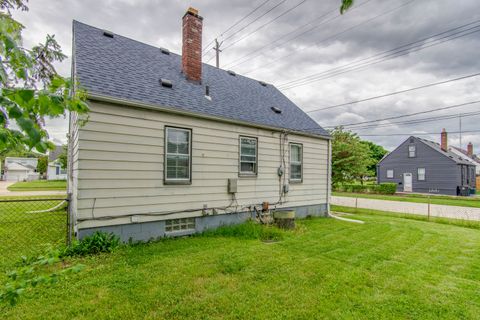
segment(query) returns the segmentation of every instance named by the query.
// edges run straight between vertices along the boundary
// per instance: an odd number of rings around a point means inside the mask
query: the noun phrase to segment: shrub
[[[383,183],[379,184],[362,185],[358,184],[344,184],[337,187],[336,191],[344,192],[359,193],[371,193],[380,194],[391,195],[395,194],[397,186],[395,183]]]
[[[80,241],[74,241],[70,246],[66,247],[62,253],[62,256],[81,256],[106,252],[111,252],[120,245],[120,238],[112,233],[100,232],[98,231],[93,234],[84,238]]]

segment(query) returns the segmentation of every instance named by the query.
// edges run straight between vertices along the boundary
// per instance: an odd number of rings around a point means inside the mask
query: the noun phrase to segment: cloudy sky
[[[153,45],[164,47],[181,54],[181,17],[189,6],[196,7],[204,18],[203,42],[206,46],[216,37],[223,41],[220,66],[276,85],[305,112],[432,83],[474,74],[480,72],[480,36],[478,0],[357,0],[353,9],[342,16],[338,15],[339,0],[250,0],[192,0],[188,1],[158,0],[81,0],[36,0],[29,4],[30,12],[15,15],[27,28],[24,34],[26,46],[40,42],[48,34],[54,34],[67,55],[71,55],[71,26],[74,19]],[[480,76],[374,100],[308,113],[324,127],[386,118],[480,100]],[[450,132],[449,143],[459,145],[459,117],[412,124],[390,124],[397,121],[462,114],[462,127],[463,131],[480,130],[480,103],[405,118],[380,122],[381,126],[354,130],[364,138],[378,143],[391,150],[407,137],[393,134],[417,134],[439,132],[445,127]],[[56,119],[48,122],[49,131],[54,139],[65,140],[67,119]],[[480,132],[462,134],[463,145],[471,141],[480,149]],[[70,59],[57,66],[60,73],[68,76],[70,69]],[[214,62],[212,49],[205,50],[204,61]],[[439,142],[439,134],[421,136]],[[230,29],[232,25],[261,5],[256,11]],[[403,46],[415,42],[418,46]]]

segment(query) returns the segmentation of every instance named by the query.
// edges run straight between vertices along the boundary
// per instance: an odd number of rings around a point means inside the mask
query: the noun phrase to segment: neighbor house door
[[[403,182],[404,188],[404,192],[412,192],[412,174],[410,173],[404,173],[403,178],[404,176],[404,184]]]

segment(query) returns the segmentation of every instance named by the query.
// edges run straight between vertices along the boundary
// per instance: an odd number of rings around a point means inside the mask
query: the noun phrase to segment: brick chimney
[[[467,147],[467,155],[471,158],[473,158],[473,145],[470,141]]]
[[[202,73],[202,30],[203,18],[198,15],[198,10],[190,7],[183,17],[182,30],[183,28],[182,58],[182,70],[187,79],[192,81],[199,82],[201,81]]]
[[[441,133],[441,148],[443,151],[447,151],[448,149],[448,140],[447,133],[445,129],[444,127]]]

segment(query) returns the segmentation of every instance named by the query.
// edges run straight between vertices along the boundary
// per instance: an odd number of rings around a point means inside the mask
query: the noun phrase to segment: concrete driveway
[[[44,195],[66,195],[66,191],[60,191],[56,190],[50,191],[10,191],[6,188],[16,182],[2,181],[0,181],[0,196],[34,196],[39,195],[37,196]]]

